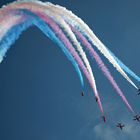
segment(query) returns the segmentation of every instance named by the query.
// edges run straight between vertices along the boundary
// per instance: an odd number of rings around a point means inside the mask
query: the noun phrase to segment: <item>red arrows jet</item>
[[[119,123],[115,126],[121,129],[122,131],[123,127],[125,127],[125,125],[121,123]]]

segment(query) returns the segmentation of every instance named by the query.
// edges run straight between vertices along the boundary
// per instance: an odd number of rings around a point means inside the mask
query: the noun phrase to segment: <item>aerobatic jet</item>
[[[139,115],[135,115],[133,119],[135,121],[136,121],[140,122],[140,116]]]
[[[96,102],[98,102],[98,97],[95,97]]]
[[[84,92],[83,93],[82,91],[81,96],[84,96]]]
[[[106,122],[106,117],[104,116],[102,116],[103,121]]]
[[[125,127],[125,125],[121,123],[119,123],[115,126],[121,129],[122,131],[123,127]]]
[[[140,94],[140,88],[137,90],[138,94],[139,96]]]

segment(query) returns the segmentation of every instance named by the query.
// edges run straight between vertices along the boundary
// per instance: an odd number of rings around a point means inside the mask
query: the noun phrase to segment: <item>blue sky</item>
[[[79,140],[134,140],[139,138],[140,128],[139,123],[133,122],[131,115],[122,101],[108,81],[99,69],[94,60],[90,58],[91,63],[98,88],[107,118],[107,124],[103,123],[100,116],[100,112],[96,103],[91,89],[87,81],[84,76],[85,84],[85,96],[81,97],[82,88],[76,72],[71,63],[65,56],[58,46],[56,45],[37,29],[33,27],[26,31],[25,31],[8,52],[6,57],[0,65],[0,114],[0,139],[3,140]],[[71,10],[86,22],[103,43],[111,50],[126,64],[140,76],[140,61],[139,63],[140,42],[139,38],[140,34],[140,12],[139,8],[140,2],[137,0],[120,0],[114,1],[110,0],[106,1],[96,0],[50,0],[50,2],[64,6]],[[110,70],[116,81],[134,108],[137,113],[140,113],[139,106],[140,97],[137,95],[137,91],[122,78],[118,73],[108,62],[103,56],[101,56],[104,61]],[[125,123],[126,127],[122,132],[114,126],[117,122],[121,122]],[[8,0],[0,0],[0,6],[12,1]],[[135,83],[139,86],[139,83]]]

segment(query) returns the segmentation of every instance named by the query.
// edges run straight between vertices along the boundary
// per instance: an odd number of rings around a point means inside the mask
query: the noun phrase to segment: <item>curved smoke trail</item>
[[[76,52],[75,51],[73,47],[72,46],[71,44],[70,46],[70,42],[66,39],[64,35],[61,34],[63,34],[62,31],[60,36],[59,34],[60,37],[63,41],[64,42],[65,40],[65,45],[66,47],[70,47],[71,45],[70,52],[71,50],[74,56],[78,62],[78,63],[82,68],[82,69],[84,72],[89,81],[94,92],[96,97],[99,99],[98,102],[99,105],[102,113],[103,113],[103,109],[101,104],[99,94],[98,96],[97,90],[95,93],[94,83],[93,85],[94,82],[92,78],[91,80],[91,76],[90,76],[88,71],[86,69],[83,63]],[[52,28],[55,28],[55,32],[57,33],[60,34],[61,29],[60,31],[59,27],[55,27],[58,25],[54,25],[56,26]],[[42,26],[40,23],[36,26],[39,27],[44,33],[44,27],[42,30]],[[54,24],[51,20],[51,23],[49,23],[49,26],[53,26],[55,23]],[[1,47],[4,48],[4,52],[3,50],[4,54],[6,51],[6,47]],[[40,13],[39,12],[40,16],[42,16],[44,15],[40,15],[42,14]],[[46,19],[47,18],[43,19],[46,20]],[[46,21],[49,22],[50,22],[50,21]],[[34,24],[36,24],[35,22]]]
[[[113,78],[108,69],[103,62],[100,57],[92,47],[91,45],[81,33],[73,28],[72,29],[81,41],[83,44],[83,45],[87,47],[87,48],[90,52],[91,56],[93,56],[95,59],[98,65],[101,69],[103,73],[104,73],[107,78],[111,83],[122,99],[125,103],[128,108],[134,113],[132,108],[131,106],[124,95],[123,94],[122,92]]]
[[[128,67],[119,59],[115,56],[113,52],[110,51],[112,50],[110,50],[106,47],[110,53],[121,67],[122,67],[122,70],[123,68],[125,72],[126,72],[139,82],[140,82],[140,77],[137,75]]]
[[[0,9],[0,60],[2,61],[5,54],[12,44],[18,39],[20,34],[25,30],[31,26],[34,25],[40,29],[43,33],[59,46],[74,66],[79,76],[83,88],[84,85],[83,78],[80,69],[82,70],[89,82],[91,86],[96,98],[101,111],[104,116],[104,113],[100,99],[97,89],[95,79],[90,64],[86,55],[82,48],[81,44],[88,49],[90,53],[95,59],[101,69],[105,75],[114,87],[132,113],[134,113],[132,108],[120,89],[114,79],[111,75],[108,69],[103,62],[100,57],[91,45],[95,45],[97,48],[109,61],[127,81],[137,89],[137,87],[127,75],[124,71],[125,71],[138,80],[139,77],[134,73],[127,67],[109,50],[105,47],[103,43],[99,40],[88,26],[81,19],[65,8],[58,5],[54,5],[49,2],[45,3],[35,0],[21,0],[10,4]]]
[[[97,48],[109,61],[127,81],[137,89],[138,89],[138,88],[127,75],[123,70],[121,67],[114,58],[109,52],[106,48],[104,44],[99,40],[93,32],[88,26],[88,25],[83,22],[80,18],[75,15],[70,11],[69,11],[64,7],[62,7],[58,5],[54,5],[50,3],[49,4],[53,9],[54,10],[60,13],[66,21],[78,30],[85,36],[88,38],[91,43],[97,47]],[[65,14],[65,15],[63,14],[64,12]]]
[[[86,67],[87,67],[87,69],[91,77],[93,90],[94,90],[95,97],[98,97],[99,101],[99,103],[98,101],[100,107],[103,113],[103,111],[102,106],[100,100],[99,95],[97,90],[94,76],[90,65],[85,53],[84,52],[80,44],[77,40],[75,36],[69,27],[66,23],[61,16],[59,16],[56,12],[52,11],[52,8],[48,7],[47,6],[47,10],[45,6],[44,8],[44,3],[38,1],[38,2],[34,3],[34,6],[32,2],[32,10],[31,8],[32,12],[34,10],[38,10],[39,8],[38,4],[39,5],[41,6],[40,8],[45,10],[45,13],[52,17],[58,25],[59,23],[59,27],[60,25],[61,27],[66,33],[66,34],[75,46],[76,46],[77,50],[80,54]],[[29,8],[29,6],[25,4],[24,3],[24,7]],[[19,9],[19,4],[18,7]],[[35,4],[37,3],[37,5]]]

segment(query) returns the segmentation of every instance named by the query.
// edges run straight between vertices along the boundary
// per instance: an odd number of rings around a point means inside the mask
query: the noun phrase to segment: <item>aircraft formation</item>
[[[0,8],[0,64],[5,57],[7,52],[11,47],[14,43],[19,38],[23,31],[27,30],[29,27],[34,26],[41,30],[44,35],[54,42],[63,52],[73,65],[79,77],[82,87],[84,87],[83,73],[88,82],[90,86],[95,97],[95,100],[100,110],[103,122],[106,122],[106,119],[104,111],[97,88],[96,82],[89,59],[94,58],[97,64],[104,75],[109,81],[114,88],[116,92],[121,98],[124,103],[131,113],[135,115],[133,120],[139,122],[140,116],[135,114],[133,109],[127,100],[125,96],[106,65],[100,55],[102,54],[104,58],[108,60],[120,75],[132,86],[137,90],[137,94],[140,95],[140,88],[133,82],[129,76],[131,76],[140,83],[140,77],[137,75],[111,52],[103,43],[94,33],[90,28],[81,18],[77,16],[71,11],[62,6],[58,5],[48,2],[43,2],[36,0],[19,0],[14,2]],[[117,126],[118,128],[122,129],[126,126],[122,123],[118,123]],[[81,96],[84,97],[84,92],[82,92]],[[90,55],[90,57],[87,56]]]
[[[120,128],[122,131],[125,126],[124,124],[119,122],[120,123],[117,123],[116,127]],[[133,121],[135,121],[140,122],[140,115],[136,115],[133,117]]]
[[[116,126],[116,127],[121,129],[122,131],[125,126],[123,123],[119,122],[118,122]],[[140,122],[140,115],[136,114],[138,115],[133,116],[133,121],[135,121]],[[104,116],[102,116],[102,119],[105,124],[106,121],[106,117]],[[98,98],[96,97],[95,96],[95,101],[98,102]],[[138,89],[138,95],[140,95],[140,89]],[[82,91],[81,96],[84,96],[84,92],[83,93]]]

